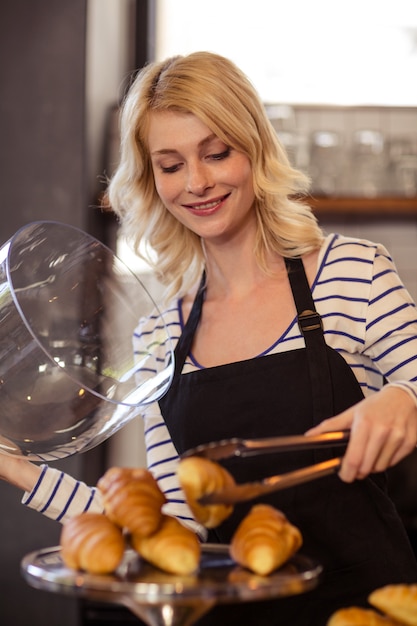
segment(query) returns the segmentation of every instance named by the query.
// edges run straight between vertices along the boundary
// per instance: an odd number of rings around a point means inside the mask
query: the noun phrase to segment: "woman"
[[[405,289],[386,250],[378,244],[323,233],[308,206],[295,198],[307,192],[308,180],[291,166],[250,82],[230,61],[214,54],[201,52],[150,65],[140,72],[129,90],[123,109],[121,161],[109,188],[110,202],[139,252],[139,244],[146,240],[156,255],[155,268],[169,289],[165,316],[176,348],[176,374],[167,395],[144,412],[148,464],[169,499],[168,511],[193,527],[205,540],[226,542],[251,503],[236,506],[233,516],[209,535],[193,521],[175,477],[179,453],[200,443],[232,436],[255,437],[349,429],[352,434],[338,475],[265,497],[299,527],[304,537],[303,551],[324,564],[324,579],[315,591],[289,599],[214,609],[200,624],[222,619],[228,623],[322,625],[337,607],[365,603],[368,593],[382,584],[417,581],[415,559],[399,519],[385,491],[384,471],[410,453],[417,441],[417,317],[414,303]],[[15,459],[1,471],[4,478],[26,490],[23,502],[61,521],[83,509],[102,510],[99,494],[54,470]],[[225,463],[239,482],[264,477],[340,454],[337,450],[267,456]],[[149,318],[139,325],[136,336],[157,332]]]

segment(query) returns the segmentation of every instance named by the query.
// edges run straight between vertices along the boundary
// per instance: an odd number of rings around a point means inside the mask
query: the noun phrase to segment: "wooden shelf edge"
[[[381,216],[398,217],[410,217],[417,216],[417,197],[405,197],[401,196],[364,198],[366,197],[358,197],[336,196],[332,197],[316,196],[312,195],[306,199],[308,204],[311,206],[317,216],[356,215],[380,217]]]

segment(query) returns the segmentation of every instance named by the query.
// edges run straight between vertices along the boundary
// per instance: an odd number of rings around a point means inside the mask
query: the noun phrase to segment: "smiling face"
[[[208,242],[222,240],[232,237],[244,228],[255,228],[254,194],[251,164],[247,156],[233,149],[213,134],[211,130],[194,115],[171,111],[151,112],[148,136],[148,144],[157,192],[168,211],[183,224]]]

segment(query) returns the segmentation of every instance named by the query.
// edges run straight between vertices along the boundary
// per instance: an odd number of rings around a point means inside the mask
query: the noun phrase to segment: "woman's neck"
[[[267,273],[261,267],[253,251],[253,243],[247,246],[225,247],[221,249],[211,248],[206,249],[207,299],[221,299],[229,297],[243,297],[266,282],[276,279],[286,273],[284,259],[279,255],[271,255],[268,264],[269,272]]]

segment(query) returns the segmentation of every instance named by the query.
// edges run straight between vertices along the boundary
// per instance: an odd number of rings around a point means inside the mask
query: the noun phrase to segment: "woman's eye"
[[[214,160],[221,160],[227,158],[230,154],[230,148],[228,147],[227,149],[220,153],[215,154],[211,155],[211,158]]]
[[[228,147],[220,153],[209,154],[205,157],[207,160],[220,161],[227,158],[230,154],[232,148]],[[178,162],[171,165],[164,165],[160,164],[160,169],[162,173],[167,174],[176,173],[180,168],[182,164]]]
[[[179,166],[178,164],[173,164],[175,165],[167,166],[161,166],[161,171],[164,173],[174,173],[178,170]]]

